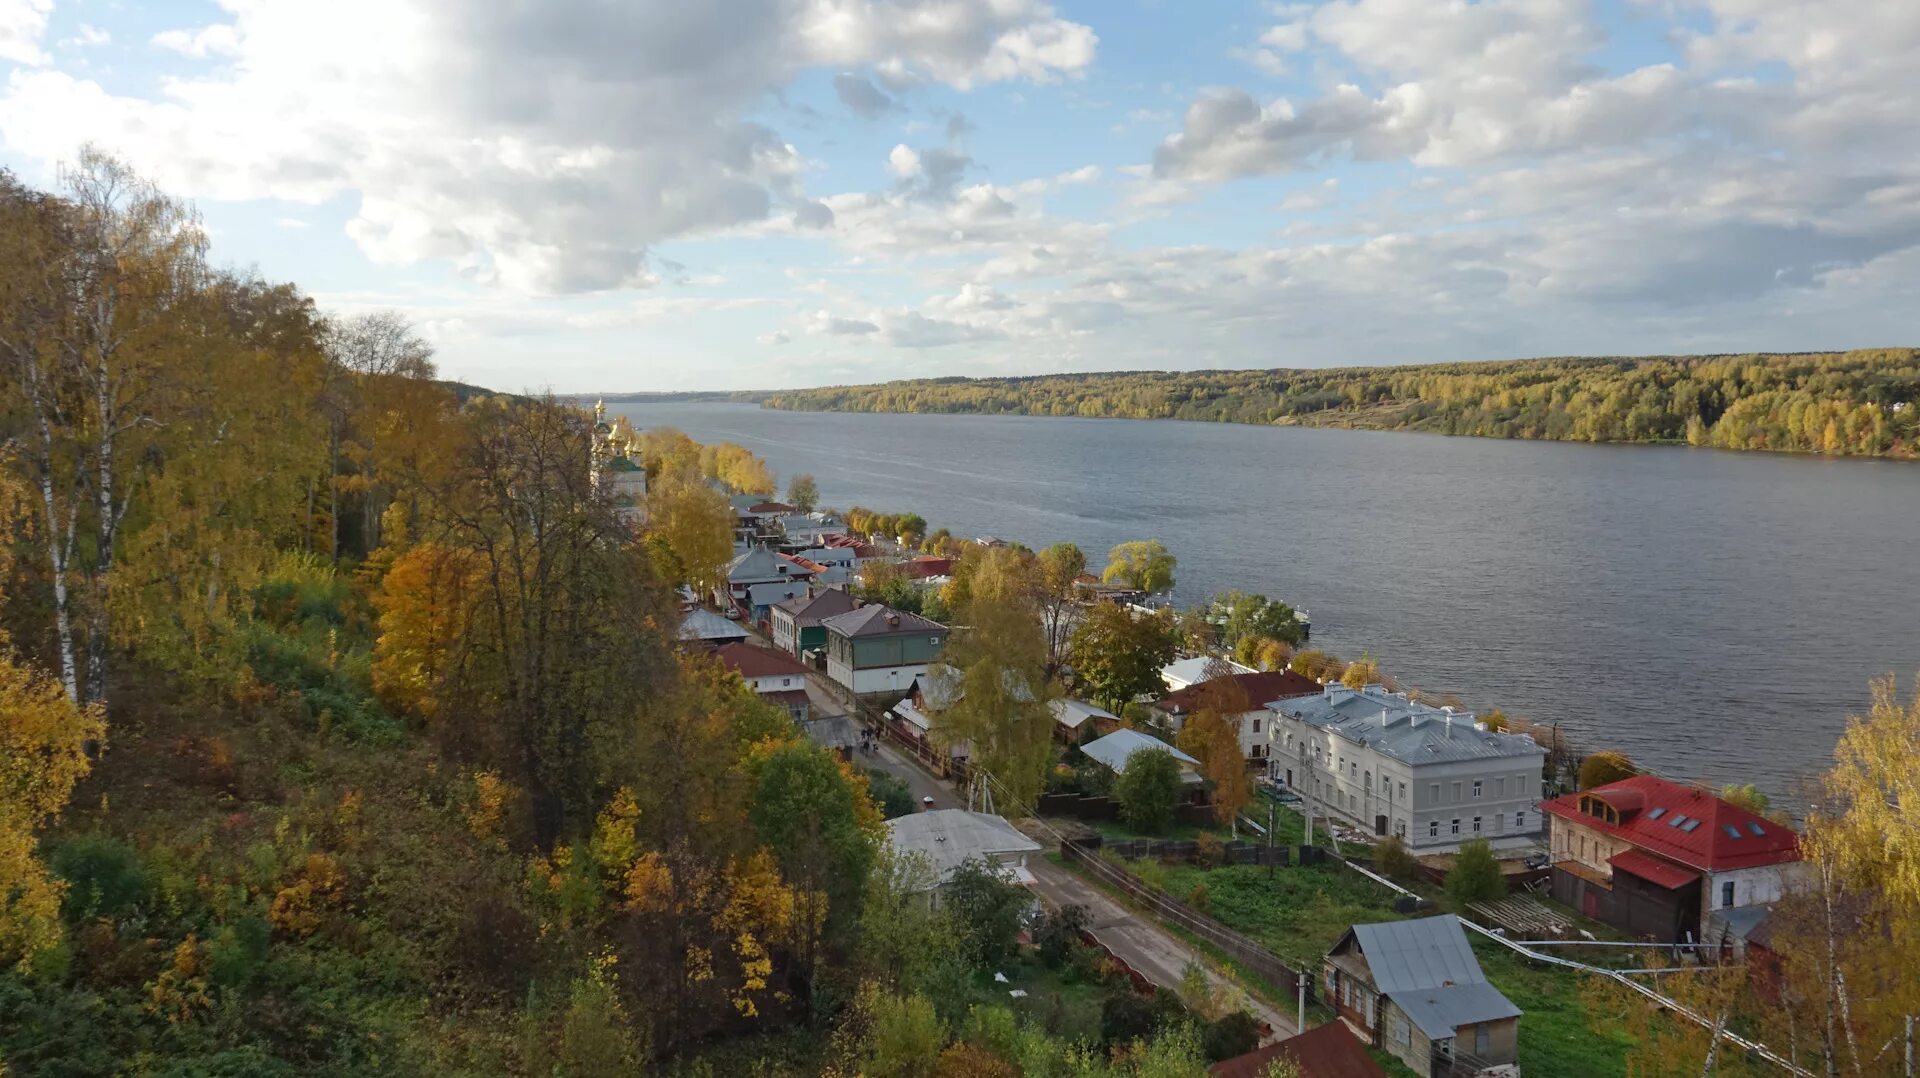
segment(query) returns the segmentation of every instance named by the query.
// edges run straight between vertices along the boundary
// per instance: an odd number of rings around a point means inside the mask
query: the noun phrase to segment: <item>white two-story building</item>
[[[1470,712],[1420,703],[1375,684],[1358,690],[1330,683],[1319,695],[1272,701],[1270,775],[1312,801],[1315,809],[1377,836],[1397,835],[1417,852],[1444,852],[1478,837],[1499,848],[1529,845],[1541,840],[1544,825],[1539,810],[1545,749],[1529,737],[1486,730]]]

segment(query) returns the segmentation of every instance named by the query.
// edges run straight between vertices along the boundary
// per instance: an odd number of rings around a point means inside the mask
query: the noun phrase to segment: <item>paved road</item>
[[[1043,858],[1030,859],[1027,866],[1036,879],[1035,890],[1054,909],[1075,903],[1088,909],[1090,931],[1094,937],[1158,987],[1176,991],[1189,964],[1198,961],[1212,982],[1218,986],[1226,980],[1214,971],[1191,945],[1161,928],[1146,915],[1126,907],[1074,873]],[[965,808],[956,790],[884,744],[876,754],[856,756],[864,764],[887,771],[905,781],[916,800],[931,796],[937,808]],[[1280,1038],[1295,1033],[1294,1015],[1249,994],[1246,1001],[1254,1016],[1269,1025]]]

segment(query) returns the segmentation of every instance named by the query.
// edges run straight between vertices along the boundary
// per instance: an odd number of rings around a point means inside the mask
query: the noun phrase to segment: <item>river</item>
[[[1558,722],[1588,747],[1614,747],[1673,778],[1756,783],[1790,801],[1798,780],[1824,770],[1848,714],[1865,710],[1870,678],[1898,672],[1904,690],[1920,665],[1920,464],[1657,447],[1503,441],[1430,435],[1159,421],[764,411],[751,404],[610,405],[641,426],[673,426],[702,441],[732,440],[765,457],[778,474],[813,473],[824,505],[915,512],[963,537],[992,534],[1038,546],[1068,539],[1083,546],[1096,571],[1114,542],[1159,537],[1178,557],[1176,597],[1185,606],[1227,588],[1263,593],[1311,610],[1314,644],[1348,659],[1367,651],[1403,683],[1546,723]]]

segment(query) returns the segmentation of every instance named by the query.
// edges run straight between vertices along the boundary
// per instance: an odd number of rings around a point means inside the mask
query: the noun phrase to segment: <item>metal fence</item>
[[[1084,867],[1101,881],[1125,893],[1165,922],[1207,942],[1251,972],[1283,990],[1295,990],[1300,972],[1252,939],[1160,892],[1103,860],[1097,853],[1069,841],[1061,846],[1063,857]],[[1308,976],[1307,983],[1308,1000],[1314,999],[1314,977]]]

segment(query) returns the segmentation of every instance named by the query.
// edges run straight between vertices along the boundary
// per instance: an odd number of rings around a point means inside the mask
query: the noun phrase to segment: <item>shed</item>
[[[891,845],[897,853],[923,855],[933,866],[937,888],[945,885],[963,862],[978,858],[1004,867],[1012,877],[1028,884],[1034,880],[1025,868],[1025,856],[1043,848],[998,816],[959,809],[939,809],[910,814],[886,821]]]
[[[1326,956],[1327,994],[1344,1020],[1420,1073],[1465,1061],[1474,1063],[1476,1071],[1509,1064],[1517,1060],[1517,1024],[1522,1012],[1487,981],[1457,916],[1446,914],[1427,918],[1351,926]]]
[[[1151,736],[1129,728],[1122,728],[1082,746],[1082,753],[1118,774],[1124,771],[1132,756],[1139,752],[1155,749],[1165,750],[1184,766],[1186,781],[1197,782],[1201,779],[1193,770],[1199,764],[1196,759],[1176,748]]]

